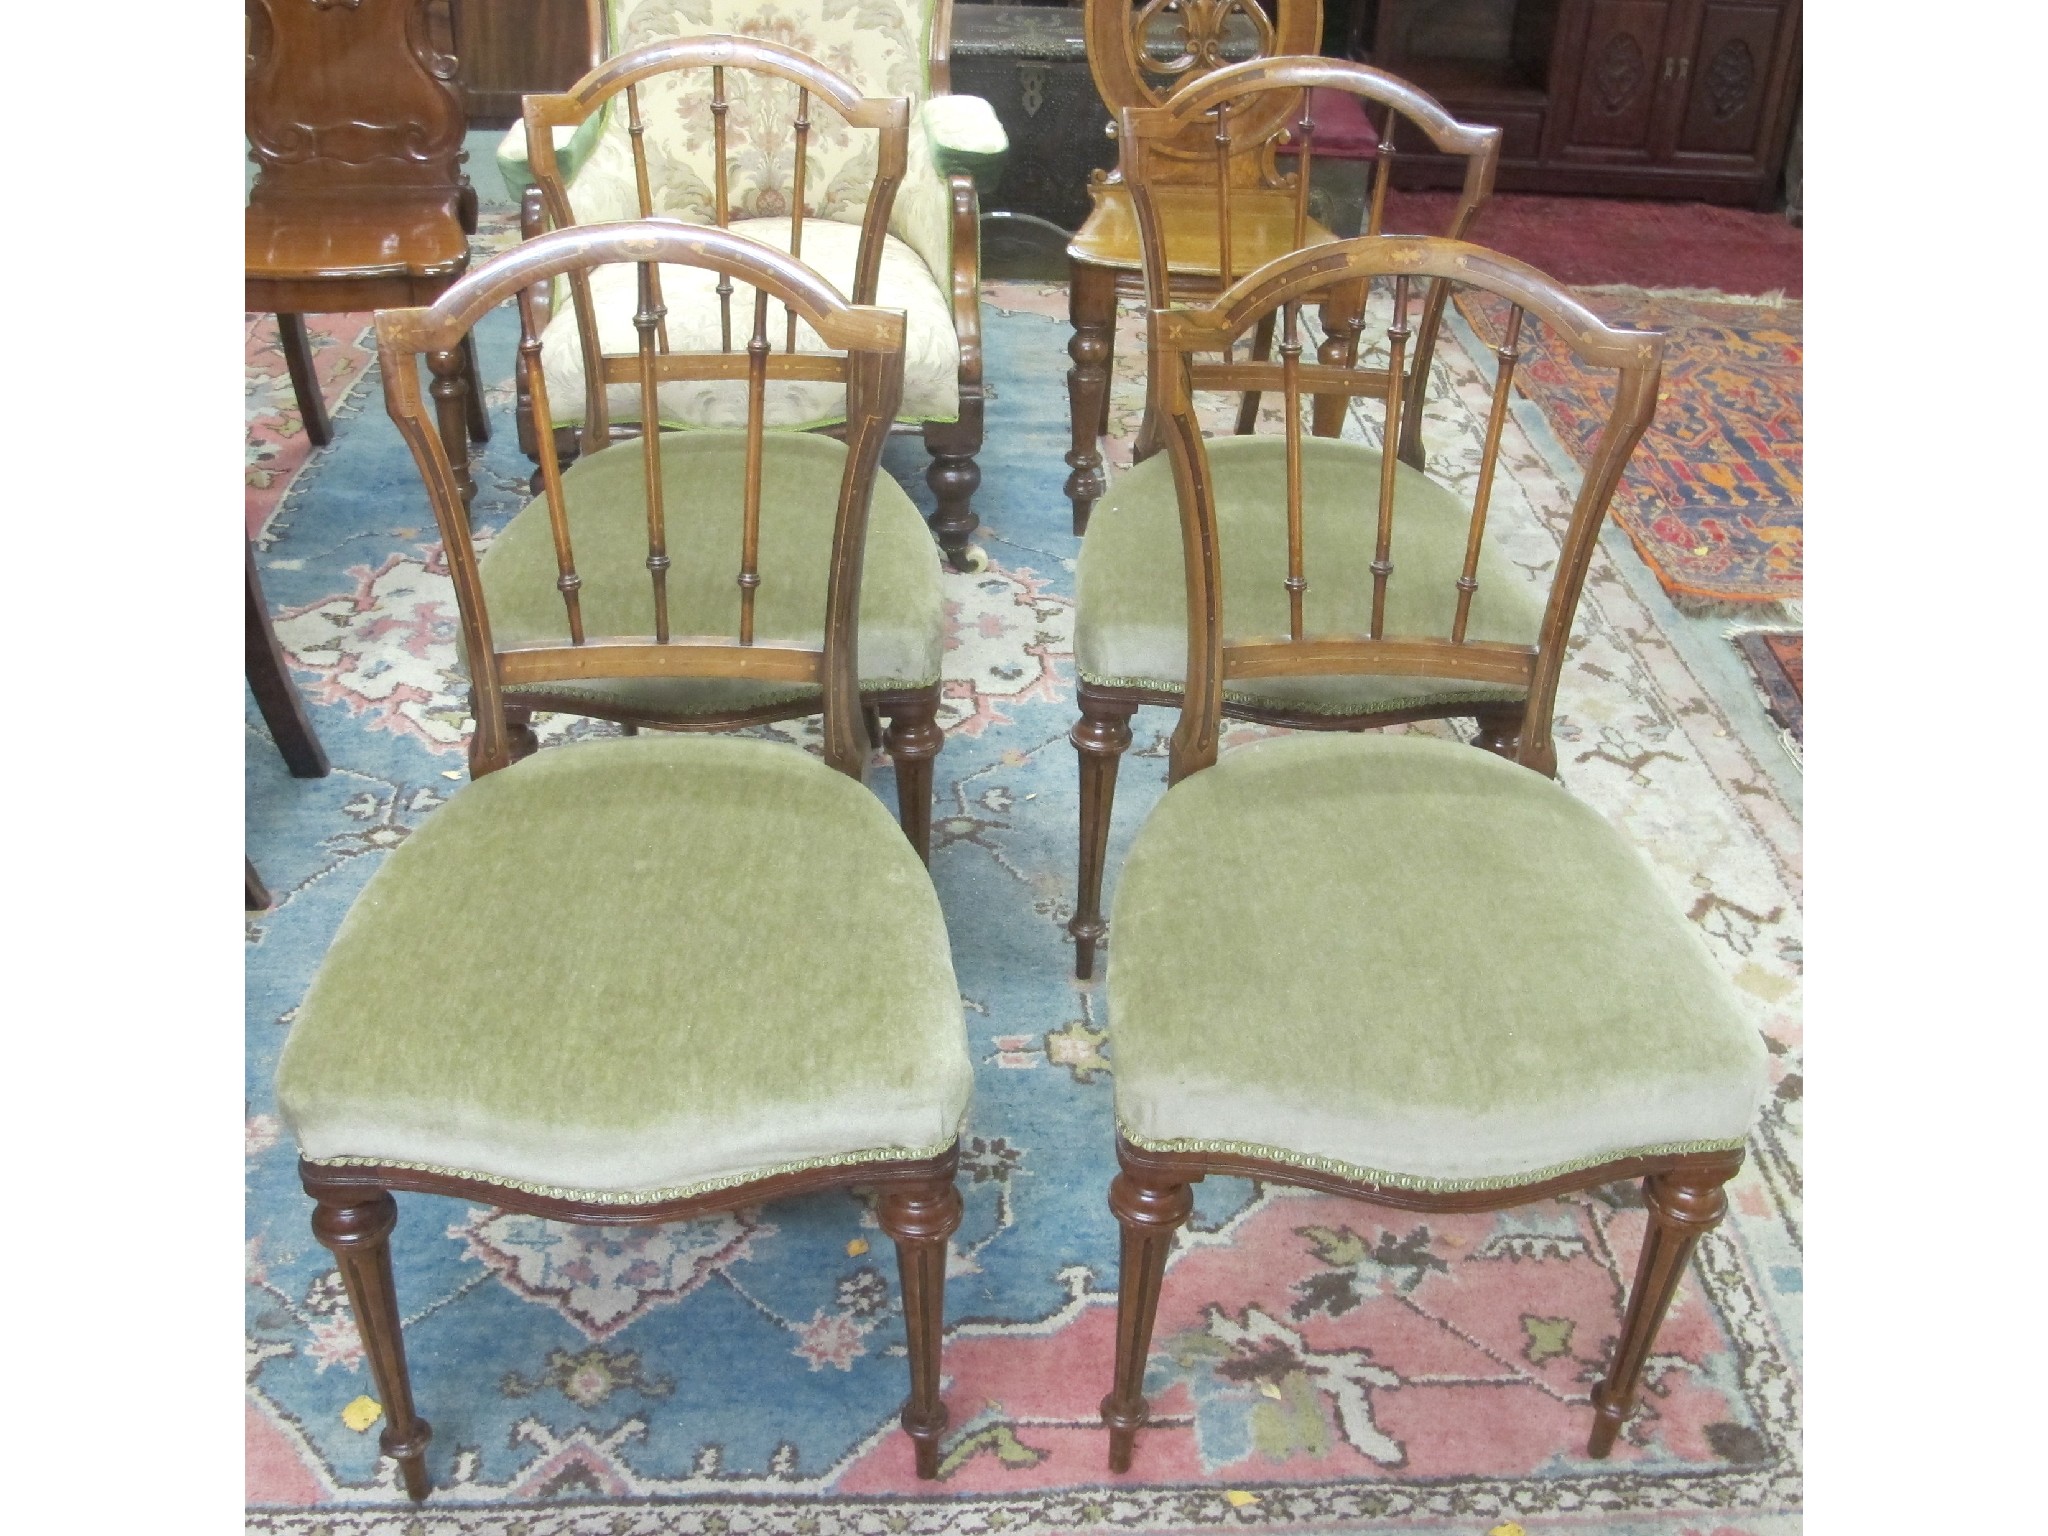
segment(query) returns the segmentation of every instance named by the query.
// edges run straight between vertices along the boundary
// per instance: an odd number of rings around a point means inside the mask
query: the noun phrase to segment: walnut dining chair
[[[385,1415],[381,1442],[415,1501],[427,1497],[429,1427],[413,1404],[389,1249],[399,1190],[470,1199],[553,1220],[610,1225],[680,1221],[811,1191],[870,1185],[900,1260],[911,1392],[901,1413],[920,1477],[934,1477],[945,1418],[938,1362],[947,1245],[962,1210],[953,1175],[972,1075],[944,921],[927,873],[859,777],[867,755],[855,675],[856,612],[878,456],[900,400],[902,315],[849,303],[793,258],[718,229],[638,222],[545,234],[479,267],[430,305],[377,316],[385,401],[422,473],[447,554],[474,691],[473,777],[386,858],[349,911],[298,1012],[277,1069],[277,1103],[298,1142],[316,1237],[336,1255]],[[453,466],[423,402],[420,359],[437,382],[461,369],[461,339],[497,305],[541,282],[623,261],[637,267],[644,301],[661,266],[720,274],[749,290],[757,337],[770,304],[789,306],[836,357],[751,345],[742,364],[657,351],[651,323],[632,362],[649,416],[660,382],[707,378],[747,399],[746,428],[725,454],[752,472],[694,475],[693,492],[726,514],[720,540],[682,532],[668,514],[665,439],[655,434],[587,459],[581,498],[545,457],[543,596],[561,610],[551,625],[492,593],[474,547]],[[514,762],[502,709],[507,688],[592,674],[757,681],[817,689],[823,708],[823,760],[791,744],[730,737],[667,735],[564,744]],[[832,376],[848,394],[845,441],[763,431],[762,399],[771,382]],[[832,508],[821,525],[761,491],[793,479]],[[818,578],[801,585],[761,553],[778,540],[802,544]],[[630,605],[611,565],[632,528],[639,600]],[[524,361],[541,421],[548,422],[546,383],[530,352]]]
[[[1281,56],[1229,65],[1191,83],[1161,107],[1132,110],[1121,145],[1123,187],[1145,195],[1132,204],[1149,307],[1164,307],[1191,290],[1171,262],[1187,238],[1182,206],[1187,145],[1200,143],[1228,162],[1236,152],[1238,124],[1279,126],[1298,156],[1283,229],[1268,221],[1248,243],[1231,200],[1214,200],[1206,211],[1225,282],[1270,258],[1325,242],[1308,211],[1317,134],[1306,108],[1314,92],[1343,93],[1381,117],[1380,145],[1392,144],[1396,122],[1409,122],[1440,151],[1465,157],[1464,187],[1447,225],[1451,238],[1463,234],[1491,192],[1500,130],[1460,123],[1431,98],[1395,77],[1359,64]],[[1080,803],[1077,897],[1070,922],[1078,978],[1092,977],[1096,948],[1106,933],[1101,892],[1117,775],[1139,705],[1177,705],[1186,664],[1180,650],[1185,618],[1177,518],[1167,465],[1149,462],[1158,437],[1149,404],[1133,470],[1110,488],[1082,548],[1077,570],[1075,645],[1079,718],[1070,736],[1079,759]],[[1222,708],[1229,717],[1310,730],[1357,730],[1429,718],[1477,716],[1479,744],[1500,752],[1513,745],[1525,700],[1515,684],[1388,673],[1317,678],[1243,678],[1225,689]],[[1402,311],[1389,331],[1389,362],[1404,392],[1393,416],[1399,495],[1441,495],[1426,475],[1421,423],[1449,286],[1432,282],[1423,296],[1418,325]],[[1310,297],[1333,328],[1300,372],[1317,439],[1335,439],[1343,429],[1349,396],[1315,389],[1323,369],[1356,367],[1366,293],[1353,282]],[[1224,526],[1279,517],[1278,501],[1240,502],[1237,491],[1258,481],[1255,471],[1219,484]],[[1241,393],[1236,425],[1248,466],[1280,450],[1276,439],[1254,437],[1262,391],[1249,385]],[[1316,443],[1306,451],[1312,473],[1381,475],[1380,456],[1336,451]],[[1390,160],[1380,158],[1364,233],[1381,234]],[[1247,354],[1255,371],[1271,361],[1275,316],[1258,321]],[[1516,601],[1517,583],[1489,568],[1486,601]],[[1227,540],[1222,558],[1265,558],[1257,541]],[[1515,361],[1511,340],[1500,361],[1510,375]],[[1286,343],[1300,352],[1308,342],[1298,330]]]
[[[662,433],[668,515],[680,537],[713,538],[709,527],[690,534],[704,488],[713,507],[755,469],[734,429],[757,413],[772,428],[844,416],[846,395],[833,358],[806,363],[824,344],[791,307],[758,324],[728,277],[704,267],[651,272],[616,266],[574,274],[522,300],[520,386],[541,481],[555,464],[570,502],[636,475],[640,446],[606,459],[606,451],[646,442],[636,351],[650,331],[656,358],[699,354],[698,372],[661,379],[654,396]],[[794,119],[794,199],[787,219],[739,221],[735,232],[753,239],[769,224],[796,257],[836,283],[858,304],[875,303],[889,260],[886,231],[907,160],[911,114],[907,97],[863,97],[849,82],[793,48],[734,36],[656,42],[613,57],[566,94],[525,99],[534,174],[556,227],[575,227],[591,207],[561,175],[553,146],[557,134],[622,102],[631,133],[632,211],[653,208],[649,177],[663,162],[643,145],[642,114],[699,90],[715,104],[737,102],[758,135],[775,112]],[[903,828],[922,857],[929,851],[933,769],[945,737],[937,722],[945,625],[940,573],[923,520],[896,481],[885,475],[874,489],[860,606],[861,706],[895,765]],[[714,730],[816,714],[818,689],[771,678],[603,677],[592,674],[509,688],[505,697],[514,754],[533,750],[536,709],[683,730]],[[858,227],[804,216],[811,117],[837,119],[873,150]],[[564,620],[538,573],[553,570],[544,514],[536,501],[481,564],[485,584],[514,583],[542,607],[491,590],[493,607],[539,624]],[[780,518],[829,518],[839,459],[823,433],[815,446],[783,445],[765,464],[776,478],[762,490]],[[804,612],[821,612],[822,565],[797,570],[813,543],[793,536],[764,546],[763,587]],[[731,223],[725,164],[742,146],[727,144],[723,115],[711,115],[717,227]],[[774,346],[782,359],[756,402],[742,386],[754,350]],[[533,378],[543,381],[549,432],[540,434]],[[606,602],[613,589],[586,585],[583,603]]]
[[[1114,171],[1097,171],[1089,186],[1093,210],[1070,244],[1070,474],[1066,483],[1076,536],[1084,533],[1108,483],[1099,438],[1107,428],[1118,291],[1143,293],[1148,308],[1175,294],[1212,295],[1244,272],[1304,246],[1337,237],[1309,212],[1314,126],[1294,85],[1327,83],[1382,110],[1364,234],[1382,233],[1399,117],[1416,125],[1437,150],[1466,161],[1462,193],[1441,235],[1461,239],[1492,188],[1501,134],[1497,128],[1459,123],[1421,90],[1382,71],[1315,58],[1322,18],[1318,0],[1276,0],[1270,19],[1257,0],[1087,0],[1086,31],[1090,70],[1110,113],[1175,106],[1197,92],[1204,106],[1177,114],[1174,133],[1154,139],[1146,159],[1161,237],[1161,264],[1148,267],[1125,154]],[[1339,291],[1317,296],[1324,332],[1319,361],[1346,364],[1357,356],[1360,296]],[[1331,436],[1339,428],[1340,400],[1317,400],[1317,433]],[[1426,368],[1435,325],[1428,318],[1415,355]],[[1258,404],[1247,396],[1241,421],[1248,421]],[[1252,345],[1261,357],[1269,338],[1261,334]],[[1150,429],[1141,435],[1141,451],[1150,450]]]
[[[1610,328],[1532,267],[1459,241],[1385,236],[1324,245],[1268,263],[1208,303],[1151,312],[1150,376],[1185,554],[1187,673],[1166,794],[1139,832],[1120,876],[1106,986],[1120,1163],[1109,1197],[1122,1231],[1115,1364],[1103,1408],[1112,1470],[1128,1470],[1147,1407],[1142,1384],[1172,1236],[1191,1214],[1190,1185],[1211,1174],[1253,1177],[1416,1211],[1488,1210],[1640,1177],[1650,1220],[1613,1358],[1591,1398],[1590,1456],[1606,1456],[1629,1415],[1652,1343],[1695,1241],[1720,1219],[1766,1073],[1766,1048],[1732,983],[1631,841],[1553,779],[1552,707],[1576,609],[1613,488],[1655,408],[1663,338]],[[1379,397],[1394,441],[1402,402],[1398,370],[1311,368],[1299,358],[1301,301],[1335,281],[1391,279],[1399,318],[1418,280],[1456,284],[1507,303],[1507,336],[1539,323],[1586,369],[1613,375],[1613,402],[1538,593],[1490,594],[1495,583],[1539,585],[1481,562],[1488,529],[1487,476],[1469,513],[1427,492],[1393,456],[1304,434],[1301,397],[1312,386]],[[1384,676],[1452,677],[1516,687],[1529,700],[1520,733],[1504,756],[1413,733],[1295,735],[1218,752],[1226,691],[1238,680]],[[1276,390],[1287,404],[1279,439],[1202,436],[1195,391]],[[1231,362],[1231,346],[1277,310],[1278,359]],[[1255,477],[1279,513],[1260,523],[1237,514]],[[1511,370],[1496,383],[1487,448],[1497,450]],[[1232,547],[1258,541],[1273,552],[1256,564]]]

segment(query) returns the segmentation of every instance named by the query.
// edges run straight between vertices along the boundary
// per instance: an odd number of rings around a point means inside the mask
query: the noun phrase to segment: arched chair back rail
[[[1257,4],[1205,4],[1189,15],[1184,34],[1167,29],[1159,6],[1142,6],[1125,27],[1122,0],[1090,0],[1091,64],[1123,137],[1122,112],[1136,112],[1146,136],[1140,157],[1123,141],[1118,169],[1091,183],[1094,211],[1070,245],[1074,367],[1069,376],[1072,436],[1067,487],[1078,535],[1106,485],[1099,439],[1106,426],[1118,287],[1140,288],[1154,306],[1177,294],[1209,295],[1242,273],[1289,251],[1336,237],[1310,214],[1316,137],[1308,106],[1311,90],[1341,91],[1357,98],[1377,128],[1378,149],[1363,234],[1383,234],[1398,122],[1406,120],[1439,151],[1465,160],[1464,192],[1440,234],[1461,239],[1493,187],[1501,133],[1495,127],[1460,123],[1424,92],[1382,70],[1314,57],[1315,39],[1290,46],[1296,19],[1315,8],[1282,5],[1263,29],[1247,20]],[[1317,296],[1324,332],[1317,361],[1353,363],[1358,353],[1362,294],[1341,291]],[[1441,317],[1441,296],[1432,296],[1409,359],[1425,385]],[[1341,428],[1342,398],[1317,395],[1314,432],[1333,437]],[[1148,257],[1134,195],[1139,174],[1152,186],[1154,238]],[[1159,58],[1161,38],[1183,44],[1167,63],[1185,68],[1130,78],[1142,57]],[[1250,432],[1261,402],[1251,391],[1240,402],[1239,431]],[[1135,449],[1146,457],[1157,447],[1156,424],[1147,416]],[[1271,334],[1263,330],[1252,339],[1254,356],[1270,356]],[[1419,462],[1419,436],[1399,444],[1404,461]]]
[[[878,455],[900,401],[905,321],[899,312],[852,304],[798,259],[716,228],[639,220],[544,234],[481,266],[428,306],[377,314],[386,403],[421,471],[445,547],[473,689],[472,776],[371,874],[298,1009],[278,1066],[277,1104],[298,1143],[316,1238],[336,1256],[385,1416],[382,1443],[414,1500],[428,1496],[430,1430],[413,1403],[389,1248],[399,1190],[470,1199],[553,1220],[603,1225],[679,1222],[812,1191],[874,1187],[901,1273],[910,1390],[899,1415],[921,1477],[934,1478],[947,1414],[939,1392],[945,1256],[962,1209],[953,1176],[972,1077],[945,925],[928,873],[859,779],[866,755],[856,654]],[[740,394],[745,425],[723,433],[643,433],[563,468],[544,451],[543,494],[496,533],[481,558],[420,381],[458,369],[461,340],[498,305],[554,281],[624,263],[642,301],[634,354],[600,359],[606,380],[632,384],[651,424],[653,392],[666,380]],[[824,762],[788,743],[698,735],[571,742],[517,762],[506,720],[513,700],[603,683],[797,688],[824,714]],[[730,280],[739,346],[698,355],[659,347],[655,269]],[[769,391],[821,376],[845,388],[845,440],[763,430]],[[789,353],[770,309],[790,312],[835,355]],[[551,451],[548,387],[531,342],[520,356]],[[928,537],[906,499],[900,508],[935,584]]]
[[[1648,1229],[1606,1377],[1590,1392],[1589,1456],[1605,1456],[1628,1422],[1660,1324],[1694,1244],[1719,1221],[1767,1075],[1767,1056],[1741,992],[1637,846],[1553,779],[1552,711],[1561,663],[1607,505],[1655,406],[1663,338],[1610,328],[1534,268],[1461,241],[1380,235],[1299,249],[1240,276],[1214,300],[1151,310],[1149,374],[1165,452],[1121,477],[1083,553],[1080,608],[1109,590],[1086,557],[1151,500],[1176,516],[1184,587],[1185,670],[1167,792],[1134,840],[1119,881],[1105,1006],[1117,1051],[1118,1172],[1108,1198],[1123,1231],[1115,1362],[1103,1408],[1112,1470],[1128,1470],[1146,1409],[1143,1386],[1171,1237],[1191,1209],[1189,1185],[1212,1173],[1291,1183],[1408,1210],[1489,1210],[1633,1176],[1643,1178]],[[1402,357],[1420,284],[1461,287],[1507,305],[1506,336],[1469,507],[1391,452],[1305,433],[1301,397],[1314,389],[1380,401],[1385,445],[1398,440]],[[1499,458],[1516,339],[1538,325],[1584,368],[1612,375],[1611,405],[1569,515],[1517,565],[1489,553],[1506,529]],[[1447,701],[1477,688],[1522,701],[1516,737],[1491,755],[1421,734],[1288,735],[1218,754],[1221,719],[1271,685],[1353,687],[1392,680]],[[1298,308],[1313,294],[1381,281],[1393,287],[1392,357],[1386,370],[1304,362]],[[1279,435],[1205,437],[1196,394],[1273,391],[1286,401]],[[1279,357],[1246,361],[1233,348],[1276,313]]]
[[[458,283],[429,308],[379,313],[377,326],[387,405],[425,477],[458,594],[465,654],[470,659],[477,728],[470,759],[478,776],[505,767],[515,755],[507,723],[508,689],[587,684],[594,679],[736,681],[816,688],[822,704],[826,760],[858,778],[870,746],[861,719],[855,644],[870,507],[880,450],[900,396],[904,320],[900,314],[851,304],[797,259],[714,227],[639,222],[563,230],[529,241]],[[645,624],[590,634],[576,549],[574,488],[617,476],[596,456],[566,474],[555,460],[552,415],[537,342],[529,336],[520,359],[540,423],[544,509],[561,609],[561,638],[506,645],[494,639],[490,585],[475,551],[442,442],[428,427],[416,361],[423,356],[436,379],[460,366],[458,347],[478,319],[509,296],[530,305],[535,284],[621,262],[637,267],[641,298],[635,356],[598,356],[593,376],[637,388],[643,421],[656,421],[655,396],[662,381],[713,381],[745,392],[739,507],[738,567],[729,575],[733,626],[723,634],[677,624],[671,596],[669,534],[678,515],[701,526],[716,509],[668,505],[676,479],[659,430],[639,433],[638,494],[645,525]],[[800,553],[824,568],[822,637],[814,641],[756,635],[756,613],[762,575],[765,397],[771,381],[826,378],[846,386],[848,420],[829,545]],[[661,264],[713,272],[753,290],[745,350],[705,355],[661,350],[654,273]],[[768,324],[770,302],[781,305],[842,356],[778,352]],[[714,606],[693,606],[686,620],[710,619]]]
[[[1311,244],[1310,196],[1316,141],[1310,93],[1321,89],[1356,96],[1377,119],[1378,152],[1362,235],[1380,236],[1393,163],[1397,122],[1413,124],[1440,154],[1464,157],[1464,181],[1443,237],[1462,240],[1494,187],[1501,135],[1498,127],[1460,123],[1430,96],[1398,77],[1364,65],[1309,57],[1255,58],[1208,73],[1157,107],[1128,108],[1120,119],[1120,166],[1137,218],[1149,306],[1170,303],[1172,242],[1161,190],[1176,184],[1176,169],[1199,149],[1216,160],[1218,179],[1234,184],[1238,162],[1270,161],[1276,140],[1271,125],[1277,115],[1296,163],[1284,177],[1263,166],[1260,175],[1288,190],[1291,200],[1290,249]],[[1408,361],[1409,377],[1397,453],[1402,462],[1422,468],[1421,410],[1449,289],[1442,282],[1431,282]],[[1217,283],[1224,287],[1271,255],[1271,239],[1247,239],[1234,224],[1231,198],[1213,199]],[[1355,367],[1360,340],[1361,294],[1324,307],[1328,331],[1317,361]],[[1315,432],[1334,437],[1341,427],[1344,396],[1316,394]],[[1246,390],[1237,431],[1249,434],[1258,413],[1259,391]],[[1272,323],[1268,318],[1254,334],[1252,356],[1261,360],[1271,357]]]
[[[562,95],[527,98],[527,117],[509,133],[497,156],[508,186],[522,189],[522,231],[650,217],[727,227],[798,256],[854,300],[905,310],[909,325],[900,424],[921,428],[931,457],[932,533],[956,566],[967,557],[982,423],[976,180],[997,175],[1007,143],[987,102],[950,92],[951,0],[884,0],[791,18],[763,12],[749,0],[704,0],[684,14],[669,0],[589,0],[593,71]],[[574,295],[566,282],[540,298],[532,313],[545,332],[544,361],[554,386],[559,458],[567,463],[630,414],[630,393],[615,390],[602,423],[581,340],[595,328],[616,351],[640,308],[633,284]],[[665,291],[656,283],[657,341],[739,347],[746,325],[724,287]],[[843,418],[838,391],[818,380],[770,395],[771,428],[835,431]],[[707,427],[701,397],[663,391],[663,426],[680,431]],[[528,395],[522,382],[516,404],[522,447],[539,464]],[[777,314],[784,350],[812,348],[814,341]]]
[[[875,175],[866,193],[851,297],[856,304],[873,304],[893,203],[906,168],[910,105],[905,97],[869,97],[807,55],[778,43],[717,35],[659,41],[613,57],[563,94],[526,97],[525,123],[533,173],[553,227],[564,230],[576,224],[567,184],[556,162],[555,129],[576,129],[623,96],[628,127],[637,218],[657,217],[639,86],[647,81],[700,70],[707,76],[712,168],[711,225],[724,229],[734,222],[729,185],[735,151],[727,125],[735,101],[727,88],[742,75],[755,77],[756,90],[738,97],[755,119],[774,113],[761,82],[775,80],[787,85],[791,151],[790,254],[801,259],[811,188],[807,188],[813,110],[821,107],[836,114],[852,130],[872,130],[877,136]],[[586,389],[581,451],[590,454],[611,441],[607,390],[599,384],[599,324],[587,274],[570,274],[569,283],[583,359]],[[657,271],[652,274],[647,300],[635,310],[654,314],[658,351],[668,351],[667,312]],[[733,351],[732,280],[722,273],[716,286],[721,352]],[[785,307],[784,351],[794,354],[799,344],[796,312]]]
[[[1107,932],[1101,893],[1116,772],[1139,704],[1181,705],[1172,777],[1213,760],[1222,716],[1312,730],[1354,730],[1422,719],[1477,717],[1476,744],[1549,774],[1555,767],[1551,720],[1557,677],[1588,561],[1621,469],[1654,411],[1662,337],[1610,329],[1534,268],[1475,246],[1431,237],[1380,236],[1309,246],[1243,275],[1217,298],[1151,311],[1148,412],[1169,455],[1147,459],[1119,478],[1083,548],[1077,574],[1076,653],[1080,718],[1071,735],[1081,763],[1079,882],[1073,918],[1077,976],[1092,976],[1096,948]],[[1551,324],[1586,368],[1615,371],[1610,417],[1595,447],[1547,594],[1489,538],[1518,347],[1526,326]],[[1469,497],[1399,457],[1351,440],[1317,438],[1304,422],[1303,402],[1378,402],[1384,443],[1409,441],[1421,394],[1408,358],[1417,299],[1434,314],[1459,283],[1508,300],[1510,309]],[[1392,287],[1387,366],[1306,358],[1301,308],[1316,295],[1344,289],[1363,295],[1375,281]],[[1205,438],[1194,400],[1198,391],[1272,393],[1283,401],[1280,431]],[[1254,331],[1277,339],[1277,356],[1242,355],[1237,346]],[[1148,124],[1127,112],[1128,142],[1142,145]],[[1151,214],[1146,183],[1134,183],[1142,218]]]

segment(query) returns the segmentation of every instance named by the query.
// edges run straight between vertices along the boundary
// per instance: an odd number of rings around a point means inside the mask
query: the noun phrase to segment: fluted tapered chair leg
[[[1726,1212],[1724,1185],[1732,1169],[1708,1173],[1671,1172],[1645,1178],[1644,1191],[1650,1218],[1614,1359],[1607,1375],[1594,1394],[1595,1420],[1587,1452],[1593,1458],[1607,1457],[1636,1400],[1644,1366],[1687,1263],[1700,1237],[1715,1228]]]
[[[881,1195],[879,1220],[896,1246],[901,1277],[911,1388],[901,1414],[901,1424],[913,1442],[917,1477],[927,1480],[937,1478],[939,1442],[948,1422],[948,1413],[940,1394],[944,1291],[948,1240],[961,1221],[962,1201],[951,1180],[925,1185],[889,1188]]]
[[[1192,1192],[1187,1183],[1159,1181],[1125,1167],[1113,1181],[1108,1201],[1121,1229],[1116,1355],[1112,1388],[1101,1404],[1101,1414],[1110,1431],[1109,1466],[1114,1473],[1130,1469],[1137,1433],[1148,1413],[1142,1386],[1165,1267],[1175,1233],[1192,1212]]]
[[[1080,796],[1078,881],[1075,912],[1068,925],[1076,946],[1075,975],[1084,980],[1093,977],[1096,948],[1106,929],[1101,903],[1105,859],[1119,760],[1131,743],[1130,721],[1137,705],[1096,695],[1084,682],[1078,690],[1081,716],[1069,735],[1079,758]]]

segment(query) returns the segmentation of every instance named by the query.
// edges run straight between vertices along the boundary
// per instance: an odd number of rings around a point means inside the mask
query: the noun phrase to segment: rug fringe
[[[1743,620],[1755,628],[1799,627],[1799,603],[1795,601],[1768,602],[1708,597],[1673,591],[1666,587],[1664,593],[1679,612],[1689,618]]]

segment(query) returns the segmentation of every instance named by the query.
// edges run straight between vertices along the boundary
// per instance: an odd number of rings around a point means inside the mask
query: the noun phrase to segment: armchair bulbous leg
[[[1106,424],[1117,312],[1114,269],[1077,263],[1071,266],[1070,315],[1073,331],[1068,350],[1074,365],[1068,374],[1072,445],[1065,459],[1072,470],[1063,489],[1073,506],[1073,532],[1083,534],[1094,503],[1107,491],[1099,440]]]
[[[949,1419],[940,1391],[944,1288],[949,1238],[961,1221],[962,1201],[951,1179],[926,1184],[885,1188],[880,1202],[879,1221],[896,1246],[901,1277],[911,1388],[900,1417],[903,1428],[913,1441],[916,1473],[920,1479],[935,1479],[938,1473],[939,1443]]]
[[[1614,1358],[1607,1375],[1593,1395],[1595,1418],[1588,1446],[1589,1457],[1606,1458],[1636,1401],[1645,1363],[1697,1240],[1717,1225],[1727,1209],[1723,1185],[1735,1170],[1731,1167],[1713,1171],[1654,1174],[1643,1182],[1650,1219]]]
[[[389,1236],[396,1222],[396,1204],[389,1192],[322,1189],[302,1165],[302,1179],[317,1202],[312,1221],[314,1236],[336,1256],[385,1418],[379,1447],[398,1464],[405,1489],[412,1500],[423,1501],[431,1490],[423,1457],[432,1432],[427,1422],[418,1416],[413,1405],[389,1252]]]
[[[1075,975],[1085,981],[1093,976],[1097,945],[1107,930],[1101,910],[1101,894],[1113,799],[1120,758],[1132,743],[1130,722],[1137,705],[1101,696],[1083,682],[1078,689],[1081,717],[1069,734],[1079,758],[1079,852],[1076,906],[1068,927],[1076,946]]]
[[[1112,1183],[1108,1201],[1121,1231],[1115,1367],[1112,1388],[1101,1404],[1101,1414],[1110,1431],[1109,1466],[1112,1473],[1129,1471],[1137,1433],[1148,1413],[1142,1386],[1165,1268],[1175,1232],[1192,1212],[1191,1186],[1125,1166]]]
[[[938,690],[934,687],[927,697],[892,703],[883,742],[896,771],[900,820],[905,833],[921,860],[929,862],[935,760],[944,745],[944,733],[937,722]]]
[[[965,569],[970,541],[980,522],[970,506],[981,481],[981,472],[975,457],[983,441],[983,406],[979,400],[962,400],[958,421],[926,423],[922,434],[931,459],[925,476],[937,502],[929,526],[953,569]]]

